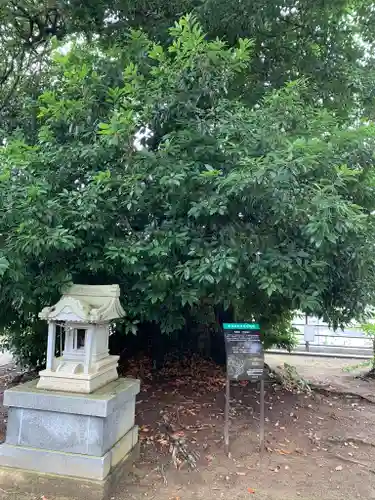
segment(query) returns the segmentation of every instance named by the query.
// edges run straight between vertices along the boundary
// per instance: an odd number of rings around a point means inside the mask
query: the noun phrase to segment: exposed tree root
[[[370,442],[359,438],[353,437],[347,437],[343,438],[334,436],[328,438],[328,441],[332,443],[336,443],[340,444],[351,443],[355,444],[368,446],[373,447],[375,447],[375,443]]]
[[[299,375],[295,367],[285,362],[277,371],[270,371],[269,376],[281,385],[285,389],[291,392],[304,393],[311,394],[311,389],[310,384],[303,378]]]
[[[306,380],[299,375],[295,367],[284,362],[284,366],[279,366],[277,370],[270,370],[269,377],[286,389],[292,392],[302,392],[310,394],[313,393],[319,393],[328,397],[333,395],[343,398],[348,397],[365,401],[371,404],[375,404],[375,398],[358,393],[342,390],[321,385]]]
[[[349,391],[341,390],[323,386],[314,384],[310,384],[311,389],[315,392],[320,393],[328,397],[333,395],[341,397],[350,397],[356,399],[362,400],[370,403],[371,404],[375,404],[375,398],[373,399],[362,394]]]
[[[335,456],[339,459],[343,461],[355,464],[362,467],[366,468],[367,471],[373,474],[375,474],[375,470],[370,468],[369,468],[368,464],[358,461],[352,458],[346,457],[336,454]]]

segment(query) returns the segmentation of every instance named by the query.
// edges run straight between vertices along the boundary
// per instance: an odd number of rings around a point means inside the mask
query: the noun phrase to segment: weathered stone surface
[[[125,456],[122,460],[111,472],[105,480],[99,481],[37,473],[32,471],[21,470],[12,468],[0,467],[0,481],[1,489],[11,498],[17,499],[19,494],[23,493],[32,495],[40,499],[43,495],[47,498],[54,497],[84,500],[107,500],[114,496],[117,485],[125,479],[132,470],[134,461],[138,459],[139,449],[137,444],[129,454]]]
[[[0,446],[0,467],[14,468],[23,470],[34,471],[40,473],[52,474],[97,480],[104,480],[109,473],[111,469],[127,456],[133,447],[137,443],[138,435],[138,427],[133,427],[116,445],[103,456],[93,456],[42,449],[11,445],[6,443]]]
[[[13,445],[17,445],[50,450],[84,454],[96,456],[102,456],[115,442],[104,444],[104,440],[103,427],[105,418],[28,409],[18,408],[11,408],[8,417],[8,425],[6,437],[6,443]],[[127,432],[129,428],[123,430],[123,434]]]
[[[111,469],[115,468],[129,453],[138,443],[138,426],[134,426],[129,432],[112,447],[111,451]]]
[[[46,473],[66,476],[79,477],[90,479],[102,480],[109,474],[111,466],[111,454],[109,452],[102,457],[94,457],[86,455],[75,454],[10,445],[6,443],[0,446],[0,466],[26,470],[30,470],[41,473]]]
[[[48,393],[46,401],[44,392],[31,386],[31,393],[34,399],[30,399],[29,384],[24,384],[21,391],[11,389],[15,396],[7,397],[7,402],[17,402],[19,407],[11,406],[9,410],[6,443],[14,446],[18,446],[70,453],[75,453],[101,457],[134,426],[135,404],[134,389],[138,386],[123,379],[114,384],[109,384],[106,393],[103,389],[87,397],[80,396],[72,399],[72,395],[65,393],[57,393],[57,399],[61,404],[61,411],[39,409],[49,402],[55,393]],[[106,413],[110,408],[115,410],[105,416],[95,416],[90,413]],[[111,403],[104,412],[100,404],[104,401]],[[93,401],[100,402],[95,412],[92,405]],[[37,409],[28,407],[31,401],[35,402]],[[90,407],[87,413],[86,403]],[[128,398],[130,392],[132,398]]]
[[[97,456],[102,456],[134,426],[135,401],[126,404],[105,418],[87,416],[18,408],[10,408],[8,416],[8,427],[6,437],[7,444],[71,453],[76,453]]]
[[[77,477],[102,481],[109,473],[131,450],[138,440],[138,427],[134,426],[135,396],[139,391],[139,381],[131,379],[120,379],[88,395],[46,391],[35,388],[35,381],[27,383],[5,392],[5,402],[9,407],[8,426],[5,444],[0,446],[0,466],[4,467],[30,470],[43,473]]]
[[[135,398],[131,401],[126,402],[124,406],[117,409],[104,419],[102,436],[103,436],[102,444],[103,448],[103,453],[109,450],[124,434],[126,432],[134,426],[135,418]]]
[[[26,408],[56,412],[105,417],[124,405],[126,401],[131,400],[139,393],[140,387],[140,380],[124,378],[110,383],[91,394],[68,393],[64,392],[43,390],[36,387],[37,380],[34,380],[5,391],[4,396],[4,405],[9,407]]]

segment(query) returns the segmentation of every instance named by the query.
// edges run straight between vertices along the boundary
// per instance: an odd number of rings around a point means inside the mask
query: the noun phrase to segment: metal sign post
[[[261,384],[260,397],[260,450],[263,454],[264,443],[264,353],[262,344],[260,338],[260,326],[256,323],[224,323],[223,326],[225,339],[227,363],[227,372],[224,419],[224,438],[225,452],[229,453],[229,420],[230,398],[230,381],[233,380],[237,381],[244,380],[255,382],[260,380]]]
[[[228,377],[226,379],[225,401],[224,423],[224,445],[225,453],[228,454],[229,452],[229,421],[230,399],[230,381]]]
[[[261,456],[263,456],[264,448],[264,426],[265,422],[264,407],[264,378],[262,378],[260,382],[260,434],[259,432],[260,440],[260,450]]]

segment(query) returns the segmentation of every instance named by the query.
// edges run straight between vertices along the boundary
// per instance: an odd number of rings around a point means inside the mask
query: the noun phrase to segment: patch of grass
[[[345,372],[349,373],[361,368],[365,368],[370,367],[372,366],[373,362],[372,360],[368,360],[354,365],[350,365],[343,368],[342,369],[343,372]]]

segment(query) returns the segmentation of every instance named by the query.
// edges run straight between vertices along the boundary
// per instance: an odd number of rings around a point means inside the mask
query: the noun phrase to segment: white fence
[[[298,338],[299,342],[297,347],[294,352],[297,353],[318,353],[326,355],[339,356],[351,356],[367,358],[372,358],[373,343],[371,338],[367,337],[361,329],[359,324],[354,324],[342,330],[334,330],[329,328],[328,324],[314,317],[308,317],[301,315],[297,315],[294,319],[293,324],[299,331]]]

